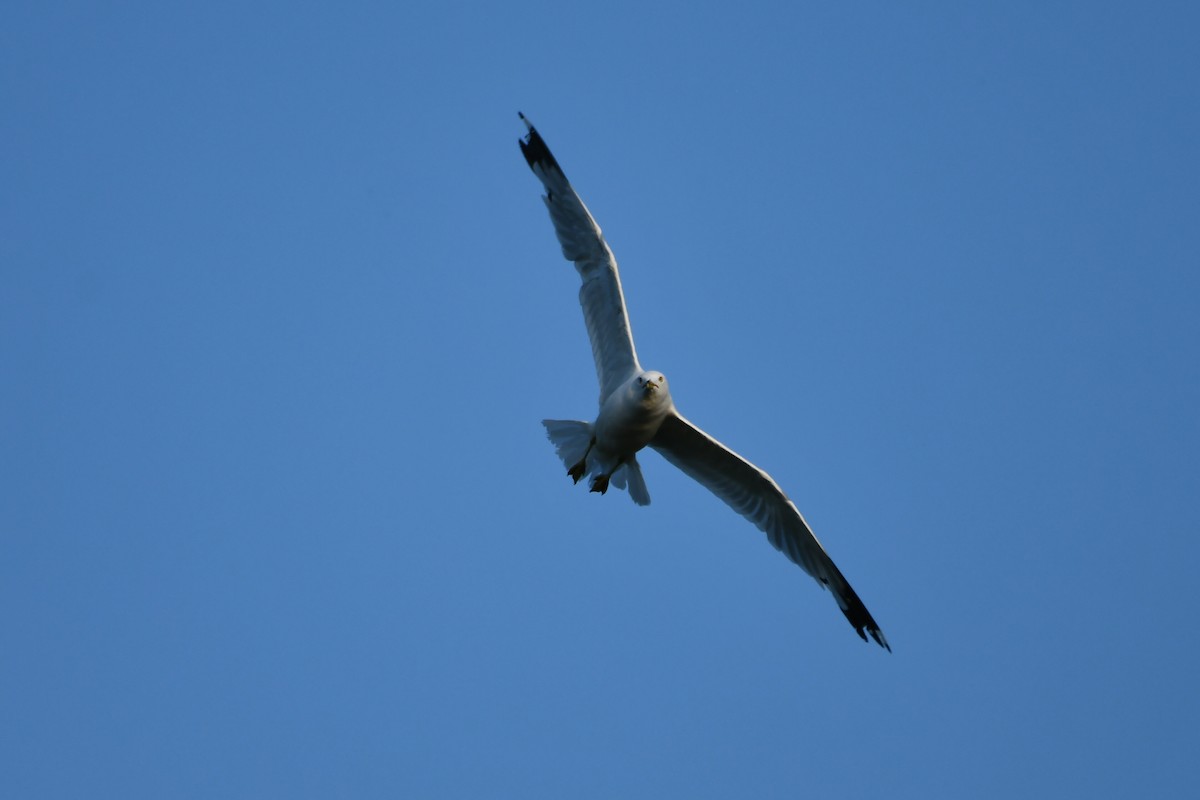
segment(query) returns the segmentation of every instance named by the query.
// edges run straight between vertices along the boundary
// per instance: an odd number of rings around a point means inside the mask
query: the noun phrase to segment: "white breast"
[[[594,427],[598,447],[610,454],[617,456],[633,454],[648,444],[673,406],[669,392],[665,387],[647,395],[638,384],[635,376],[610,394],[602,406]]]

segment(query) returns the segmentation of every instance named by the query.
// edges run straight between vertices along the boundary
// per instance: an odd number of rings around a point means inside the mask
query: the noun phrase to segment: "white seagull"
[[[865,642],[868,634],[885,649],[891,650],[880,628],[813,533],[798,509],[769,475],[693,425],[676,410],[664,374],[642,369],[637,358],[615,259],[599,228],[533,125],[521,114],[529,134],[519,142],[525,160],[546,189],[544,200],[566,259],[573,262],[583,281],[579,295],[600,384],[600,409],[595,421],[543,420],[548,436],[575,482],[589,475],[591,492],[605,493],[610,484],[628,491],[635,504],[647,505],[651,501],[635,454],[648,445],[766,533],[770,543],[831,592],[843,613]]]

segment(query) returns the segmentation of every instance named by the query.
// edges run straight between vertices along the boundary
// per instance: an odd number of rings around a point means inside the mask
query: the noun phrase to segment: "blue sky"
[[[1199,705],[1195,624],[1200,425],[1200,114],[1197,12],[1187,3],[798,4],[13,3],[0,11],[0,597],[0,794],[9,797],[847,797],[1180,796],[1193,786]],[[520,110],[531,116],[597,218],[619,259],[641,362],[668,375],[686,416],[772,473],[796,502],[885,631],[895,653],[861,643],[827,595],[727,508],[652,453],[642,459],[653,506],[571,486],[538,421],[595,414],[596,384],[575,291],[517,142]]]

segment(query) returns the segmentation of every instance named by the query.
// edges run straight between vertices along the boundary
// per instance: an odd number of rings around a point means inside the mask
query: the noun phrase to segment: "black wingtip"
[[[844,596],[838,601],[844,614],[860,638],[867,642],[872,639],[890,653],[891,649],[880,628],[849,584],[845,584]]]
[[[858,635],[864,642],[868,642],[872,639],[890,653],[892,650],[882,633],[877,627],[870,627],[855,625],[855,630]],[[868,631],[870,635],[870,640],[867,635]]]
[[[519,117],[525,124],[528,130],[527,136],[518,140],[522,153],[531,169],[540,166],[545,170],[552,169],[563,175],[562,170],[546,145],[544,141],[536,129],[522,113],[518,112]]]

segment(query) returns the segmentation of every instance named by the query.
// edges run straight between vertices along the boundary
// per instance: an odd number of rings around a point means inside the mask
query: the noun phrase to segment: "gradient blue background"
[[[1194,3],[842,3],[836,8],[788,3],[5,3],[0,12],[0,795],[7,797],[1181,797],[1196,788],[1200,447],[1200,54]],[[772,473],[796,501],[892,641],[894,654],[859,642],[830,598],[746,523],[652,453],[643,458],[652,507],[570,486],[538,420],[594,415],[596,386],[570,265],[561,259],[533,177],[518,153],[519,108],[536,122],[618,253],[642,363],[667,372],[682,412]]]

